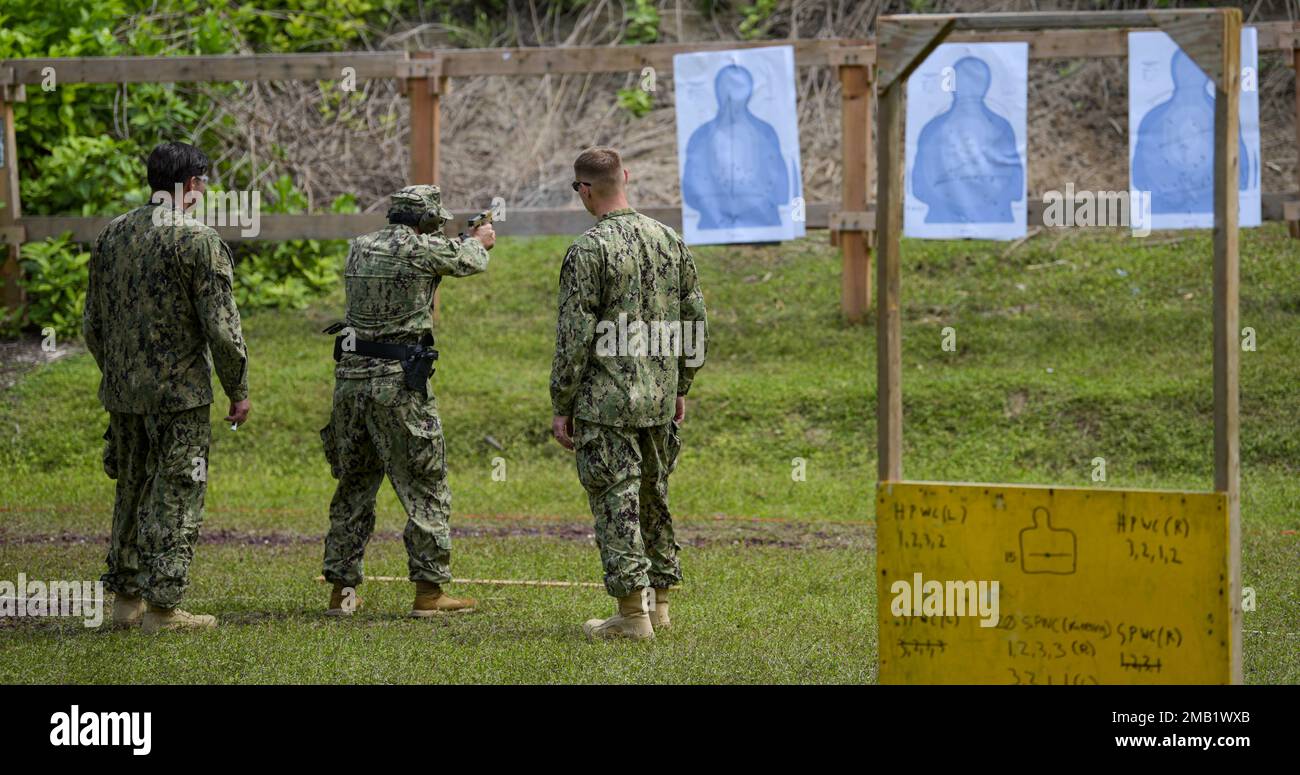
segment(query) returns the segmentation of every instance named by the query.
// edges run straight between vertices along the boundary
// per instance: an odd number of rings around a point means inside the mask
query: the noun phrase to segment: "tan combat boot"
[[[198,615],[187,612],[177,607],[168,609],[149,604],[142,618],[142,631],[148,634],[154,634],[164,630],[200,629],[216,628],[216,617],[211,615]]]
[[[112,625],[116,627],[132,627],[140,625],[145,608],[145,601],[140,597],[120,593],[115,595],[112,613]]]
[[[671,622],[669,616],[668,589],[664,588],[654,588],[654,605],[649,612],[649,617],[652,625],[655,630],[666,629],[671,628]]]
[[[592,619],[583,624],[583,630],[589,639],[620,639],[641,640],[654,638],[654,631],[648,611],[648,595],[653,594],[650,589],[646,588],[618,598],[618,613],[607,620]]]
[[[350,616],[362,606],[363,599],[356,594],[355,588],[342,584],[334,583],[326,613],[327,616]]]
[[[431,582],[416,581],[416,595],[410,616],[420,618],[434,616],[442,614],[470,612],[474,610],[476,602],[473,598],[457,599],[444,593],[439,585]]]

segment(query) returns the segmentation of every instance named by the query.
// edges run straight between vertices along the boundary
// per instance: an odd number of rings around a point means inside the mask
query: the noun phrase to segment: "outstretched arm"
[[[441,234],[421,234],[418,238],[424,243],[431,270],[441,276],[464,277],[480,273],[486,270],[489,261],[488,250],[477,237],[450,239]]]

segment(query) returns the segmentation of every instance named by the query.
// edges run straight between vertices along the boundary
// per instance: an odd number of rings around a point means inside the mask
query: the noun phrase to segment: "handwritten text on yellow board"
[[[1224,494],[884,481],[877,486],[877,542],[881,683],[993,683],[1014,684],[1227,683],[1230,677],[1227,501]]]

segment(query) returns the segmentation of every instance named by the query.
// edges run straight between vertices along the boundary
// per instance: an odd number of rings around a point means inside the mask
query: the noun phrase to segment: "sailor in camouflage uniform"
[[[448,239],[441,229],[453,217],[441,204],[440,189],[432,185],[413,185],[393,194],[388,212],[389,226],[353,240],[345,267],[346,321],[328,331],[341,334],[336,341],[336,385],[330,422],[320,433],[337,485],[330,509],[330,528],[325,540],[324,577],[334,585],[327,613],[335,616],[353,613],[359,601],[354,592],[363,579],[363,552],[375,525],[375,498],[386,473],[409,518],[404,533],[410,579],[417,584],[412,616],[472,610],[476,601],[451,598],[440,587],[451,579],[449,519],[451,499],[446,480],[445,447],[436,401],[426,388],[432,362],[434,293],[443,277],[467,277],[485,271],[495,236],[490,223],[478,227],[465,239]]]
[[[668,628],[668,589],[682,579],[668,500],[668,477],[676,467],[686,397],[697,369],[703,364],[707,334],[705,307],[692,256],[680,237],[670,228],[630,209],[626,196],[627,173],[614,149],[592,148],[577,157],[573,187],[598,223],[574,242],[564,258],[560,275],[556,346],[550,386],[554,415],[552,431],[561,445],[576,452],[577,471],[592,508],[607,592],[618,599],[618,613],[608,620],[588,620],[583,628],[589,638],[653,638],[655,629]]]
[[[98,397],[110,415],[103,460],[106,474],[117,481],[111,538],[103,584],[116,595],[112,620],[119,626],[142,624],[145,631],[215,627],[215,616],[194,615],[179,609],[203,514],[210,438],[209,406],[213,400],[210,378],[212,365],[231,404],[226,423],[242,424],[250,413],[246,349],[232,289],[232,257],[216,231],[183,212],[187,201],[204,193],[209,160],[198,148],[181,143],[166,143],[155,148],[148,159],[148,179],[154,194],[150,204],[113,219],[93,246],[83,321],[84,339],[102,373]]]

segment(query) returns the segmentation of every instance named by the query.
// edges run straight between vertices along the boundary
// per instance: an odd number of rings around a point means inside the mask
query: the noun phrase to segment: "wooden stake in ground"
[[[19,282],[22,274],[20,260],[20,244],[25,241],[25,231],[21,225],[17,148],[15,136],[13,102],[24,98],[22,86],[10,84],[0,85],[0,296],[4,309],[15,313],[23,308],[24,294]]]

